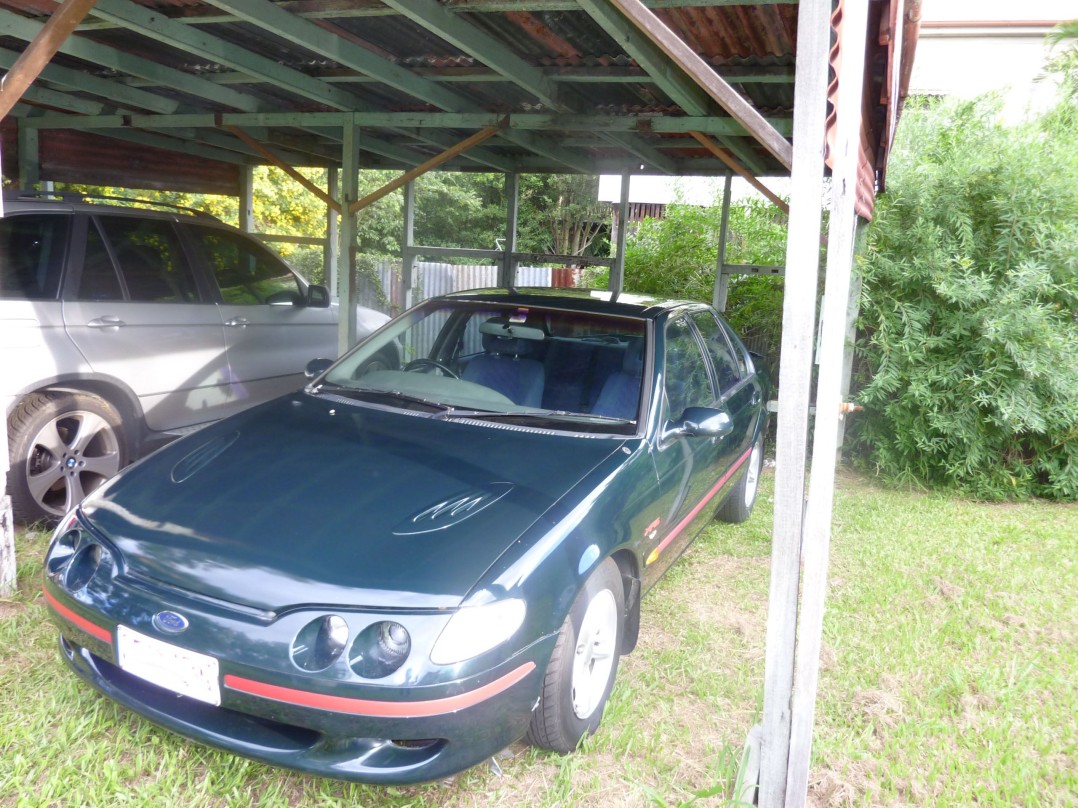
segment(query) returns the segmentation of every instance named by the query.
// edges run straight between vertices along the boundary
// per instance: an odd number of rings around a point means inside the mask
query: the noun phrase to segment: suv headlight
[[[450,665],[468,660],[494,648],[507,640],[520,628],[526,613],[525,601],[518,599],[507,599],[479,606],[466,606],[459,609],[450,619],[433,647],[430,658],[435,664]]]

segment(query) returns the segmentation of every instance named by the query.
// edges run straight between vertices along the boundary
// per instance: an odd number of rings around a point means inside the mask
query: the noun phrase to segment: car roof
[[[460,291],[440,296],[439,300],[466,301],[512,305],[557,308],[573,311],[600,313],[612,315],[653,319],[664,313],[686,306],[702,306],[699,302],[666,299],[645,295],[625,293],[613,294],[607,290],[568,288],[533,287],[509,289],[489,288]]]
[[[4,190],[3,195],[4,212],[58,212],[71,213],[76,211],[98,213],[115,213],[160,218],[171,218],[180,217],[212,223],[224,224],[219,219],[211,214],[187,207],[138,198],[63,192],[55,192],[24,190]]]

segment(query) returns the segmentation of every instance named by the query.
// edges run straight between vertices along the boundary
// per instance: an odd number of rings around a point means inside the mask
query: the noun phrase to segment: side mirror
[[[707,407],[687,407],[683,413],[681,423],[673,427],[671,434],[679,436],[713,438],[724,437],[733,432],[733,421],[727,410]]]
[[[333,364],[333,360],[324,358],[317,358],[309,361],[305,369],[305,374],[306,378],[311,379],[318,377],[323,373]]]
[[[307,293],[306,306],[314,308],[328,308],[330,305],[330,294],[328,288],[321,285],[313,284],[308,287]]]

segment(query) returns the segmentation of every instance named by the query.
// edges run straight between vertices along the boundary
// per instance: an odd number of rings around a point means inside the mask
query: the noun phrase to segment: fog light
[[[311,621],[298,632],[291,646],[291,657],[294,664],[301,669],[311,672],[318,672],[326,669],[338,659],[346,646],[348,638],[348,628],[344,619],[336,615],[327,615]]]
[[[349,663],[355,673],[361,677],[373,679],[385,677],[397,670],[405,661],[411,650],[410,636],[405,627],[399,623],[392,621],[382,621],[370,625],[357,636],[352,646]]]

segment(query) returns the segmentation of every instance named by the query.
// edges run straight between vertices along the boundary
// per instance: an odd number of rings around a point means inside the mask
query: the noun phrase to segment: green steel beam
[[[537,68],[527,63],[508,47],[492,36],[482,31],[435,0],[382,0],[388,5],[425,29],[453,45],[512,81],[520,87],[531,93],[543,103],[555,109],[563,109],[564,105],[559,101],[556,85]]]
[[[631,22],[606,0],[578,0],[580,6],[598,24],[654,79],[656,84],[688,114],[694,116],[705,116],[710,114],[713,107],[710,97],[665,54],[654,44]],[[763,164],[756,155],[736,142],[723,140],[722,144],[735,154],[751,171],[758,172],[763,170]],[[739,134],[745,133],[743,128],[739,126]]]
[[[92,94],[108,100],[121,107],[129,107],[161,113],[172,113],[178,108],[178,102],[130,87],[120,82],[96,77],[84,72],[50,64],[41,71],[39,78],[52,84]],[[20,54],[12,51],[0,48],[0,67],[10,68]]]
[[[619,132],[609,132],[602,135],[607,141],[626,150],[653,168],[663,173],[672,175],[677,173],[676,161],[663,153],[637,136]]]
[[[243,20],[314,52],[383,82],[414,97],[441,108],[454,110],[463,108],[468,102],[466,98],[434,82],[416,75],[380,56],[275,5],[267,0],[208,0],[215,6],[231,12]],[[350,106],[341,108],[358,109],[361,105],[357,99],[349,94],[353,102]],[[325,86],[333,85],[318,81]]]
[[[60,52],[127,74],[139,77],[212,102],[248,112],[254,112],[258,107],[257,102],[248,96],[191,75],[74,35],[67,38],[60,48]],[[0,10],[0,30],[9,35],[30,42],[37,36],[43,25],[7,11]],[[179,104],[171,101],[174,111]]]
[[[60,92],[35,84],[24,91],[22,99],[33,104],[58,108],[70,112],[91,115],[101,114],[105,109],[105,105]]]
[[[539,69],[549,80],[557,83],[584,84],[655,84],[654,78],[634,68],[615,67],[607,68],[585,67],[581,68],[545,67]],[[425,69],[415,71],[413,75],[439,84],[468,83],[509,83],[510,79],[498,73],[481,68],[482,72],[466,72],[447,74],[441,74]],[[758,72],[730,74],[719,69],[720,76],[730,84],[792,84],[794,80],[793,71],[784,69],[762,69]],[[367,75],[333,75],[318,77],[322,81],[329,84],[385,84],[383,80]],[[232,71],[205,75],[205,79],[217,84],[228,85],[257,83],[248,75]],[[129,80],[126,84],[136,87],[153,87],[158,85],[144,80]]]
[[[127,0],[98,0],[93,10],[93,15],[121,24],[126,28],[168,45],[225,65],[258,78],[265,79],[281,89],[337,109],[358,109],[361,105],[360,100],[352,94],[212,35],[175,22],[161,14]]]
[[[681,134],[697,130],[706,134],[745,137],[743,129],[733,119],[713,117],[642,117],[526,114],[506,116],[493,113],[393,113],[305,113],[227,113],[220,115],[205,113],[190,113],[167,115],[115,115],[91,116],[43,115],[32,124],[38,128],[117,128],[127,126],[150,128],[211,127],[218,125],[254,126],[333,127],[355,124],[364,127],[482,129],[508,119],[506,133],[524,134],[530,131],[609,132],[632,132],[666,134]],[[769,118],[769,122],[782,134],[789,134],[793,124],[790,118]]]
[[[277,5],[306,19],[347,19],[398,16],[398,12],[383,5],[357,3],[353,0],[329,0],[325,2],[312,3],[307,0],[285,0]],[[509,11],[543,12],[548,11],[576,11],[580,8],[575,0],[455,0],[447,8],[453,12],[488,12],[497,13]],[[644,0],[645,5],[654,9],[697,7],[788,5],[796,4],[799,0]],[[232,14],[204,14],[176,17],[178,23],[194,26],[237,22],[241,19]],[[83,22],[78,31],[102,30],[118,27],[111,22]]]

